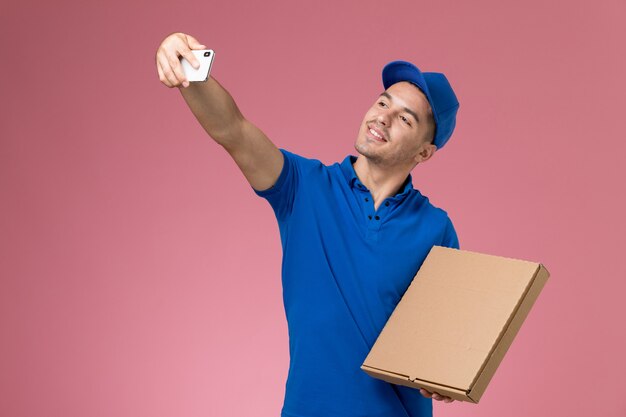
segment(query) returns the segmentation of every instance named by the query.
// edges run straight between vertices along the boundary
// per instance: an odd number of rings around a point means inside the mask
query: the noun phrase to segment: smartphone
[[[208,79],[215,54],[214,51],[209,49],[210,50],[192,50],[192,52],[200,64],[199,68],[196,70],[187,59],[183,58],[181,59],[181,63],[185,76],[189,82],[203,82]]]

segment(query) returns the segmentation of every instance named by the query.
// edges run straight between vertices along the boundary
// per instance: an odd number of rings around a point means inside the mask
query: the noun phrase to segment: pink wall
[[[213,75],[233,93],[242,110],[280,146],[331,163],[350,153],[362,115],[381,90],[379,70],[390,59],[410,59],[423,69],[446,72],[461,101],[457,131],[444,150],[414,172],[414,185],[451,214],[464,249],[543,262],[553,275],[479,405],[436,403],[437,416],[625,416],[624,376],[626,369],[624,236],[625,232],[624,81],[625,2],[619,0],[553,2],[445,1],[260,2],[112,1],[91,5],[77,1],[4,2],[0,7],[2,65],[0,113],[0,409],[1,417],[279,416],[288,362],[287,335],[281,301],[279,240],[275,220],[267,203],[255,196],[226,154],[205,135],[177,92],[159,84],[154,61],[155,48],[169,32],[186,31],[217,51]]]

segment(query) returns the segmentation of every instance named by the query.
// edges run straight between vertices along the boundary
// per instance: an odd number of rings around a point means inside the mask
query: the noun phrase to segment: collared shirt
[[[424,398],[418,390],[392,384],[370,377],[360,367],[383,327],[433,245],[459,248],[456,232],[446,212],[432,205],[426,197],[413,187],[410,175],[399,193],[384,200],[375,211],[372,195],[358,178],[353,168],[354,156],[348,156],[342,162],[327,166],[317,160],[305,158],[281,149],[285,164],[275,185],[267,190],[255,192],[270,203],[278,221],[283,252],[282,273],[283,299],[288,326],[290,361],[282,417],[413,417],[432,416],[432,400]]]

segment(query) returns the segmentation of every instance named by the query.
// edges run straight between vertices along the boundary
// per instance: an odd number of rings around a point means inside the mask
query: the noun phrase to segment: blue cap
[[[435,122],[435,133],[433,143],[439,150],[443,147],[451,136],[456,124],[456,115],[459,107],[459,103],[455,94],[445,75],[441,73],[429,72],[422,73],[416,66],[409,62],[403,61],[394,61],[387,64],[383,69],[382,74],[383,84],[386,89],[397,82],[406,81],[410,82],[418,87],[425,95],[432,109]]]

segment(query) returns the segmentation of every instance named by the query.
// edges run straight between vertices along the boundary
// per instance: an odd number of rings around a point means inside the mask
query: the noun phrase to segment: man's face
[[[428,159],[434,152],[436,147],[430,143],[434,130],[434,123],[430,106],[424,94],[414,85],[408,82],[400,82],[390,86],[387,90],[380,95],[374,104],[365,115],[354,148],[362,155],[379,165],[392,167],[405,166],[410,170],[418,163]]]

